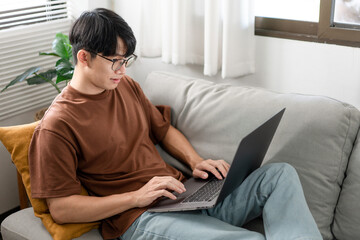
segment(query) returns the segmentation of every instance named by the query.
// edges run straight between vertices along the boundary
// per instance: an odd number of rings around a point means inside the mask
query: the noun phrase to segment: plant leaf
[[[28,69],[25,72],[20,75],[19,75],[7,85],[6,85],[4,89],[1,90],[1,92],[5,91],[7,88],[19,82],[21,82],[25,80],[26,78],[35,73],[39,71],[40,69],[40,67],[32,67]]]
[[[60,57],[58,54],[51,52],[39,52],[39,55],[53,56]]]
[[[65,59],[60,59],[56,62],[55,67],[55,68],[57,71],[61,71],[60,70],[65,68],[66,69],[74,69],[73,65],[72,64],[69,60]]]
[[[68,76],[70,76],[70,74],[68,75],[62,75],[58,74],[57,76],[56,83],[57,84],[63,81],[70,80],[73,78]]]
[[[70,61],[69,60],[61,59],[56,62],[56,66],[55,68],[57,72],[57,78],[56,83],[58,83],[62,81],[72,79],[74,68]]]
[[[69,52],[68,53],[70,57],[69,60],[73,66],[74,59],[73,61],[73,57],[72,46],[69,42],[69,44],[65,44],[68,46],[68,50]]]
[[[53,42],[52,48],[55,54],[64,59],[70,60],[72,56],[72,47],[69,41],[69,40],[68,36],[61,33],[57,33],[55,38]]]
[[[52,80],[57,74],[56,70],[55,69],[51,69],[47,71],[42,73],[38,74],[38,76],[35,76],[27,79],[27,83],[30,85],[40,84],[45,83]],[[44,80],[47,79],[48,81]]]

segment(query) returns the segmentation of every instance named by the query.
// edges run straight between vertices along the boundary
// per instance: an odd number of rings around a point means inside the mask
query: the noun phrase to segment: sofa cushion
[[[51,240],[53,239],[49,233],[45,228],[42,223],[40,219],[34,216],[34,212],[33,208],[26,208],[11,215],[6,218],[1,224],[1,233],[4,240],[27,240],[31,239],[42,240]],[[100,240],[102,239],[101,235],[97,229],[94,229],[75,239],[82,240]]]
[[[360,239],[360,233],[359,229],[360,223],[360,138],[359,134],[351,155],[345,177],[341,192],[338,204],[336,208],[333,230],[334,236],[339,240],[349,240]]]
[[[54,222],[51,216],[45,199],[35,199],[31,198],[31,191],[29,170],[28,161],[28,151],[30,142],[35,128],[38,124],[38,121],[33,123],[8,127],[0,127],[0,140],[11,154],[11,158],[22,178],[28,196],[32,206],[33,206],[34,210],[33,214],[41,219],[44,225],[53,237],[56,240],[62,240],[71,239],[78,237],[94,228],[98,228],[99,224],[98,222],[93,223],[73,224],[65,224],[59,225]],[[82,195],[87,195],[86,189],[82,188]]]
[[[326,97],[295,94],[284,94],[272,92],[264,89],[224,85],[203,80],[190,78],[163,72],[154,72],[149,75],[144,84],[144,91],[154,104],[163,104],[172,106],[172,124],[182,132],[190,141],[199,154],[205,158],[219,159],[221,158],[231,162],[237,146],[241,139],[277,112],[286,107],[285,113],[266,156],[264,162],[286,162],[295,167],[299,175],[309,207],[324,238],[329,239],[333,238],[330,227],[333,221],[335,209],[348,160],[359,127],[360,113],[356,108],[338,101]],[[162,153],[165,160],[170,159],[167,154]]]

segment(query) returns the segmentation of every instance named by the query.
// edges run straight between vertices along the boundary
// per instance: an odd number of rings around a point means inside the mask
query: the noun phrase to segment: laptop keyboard
[[[198,190],[183,200],[182,203],[197,202],[209,202],[213,200],[217,195],[217,194],[221,189],[224,182],[225,181],[221,180],[214,178],[211,180],[203,186]]]

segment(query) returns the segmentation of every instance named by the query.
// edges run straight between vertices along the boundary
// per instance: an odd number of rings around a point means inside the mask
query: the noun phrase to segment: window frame
[[[335,25],[331,22],[332,16],[332,8],[335,4],[335,0],[321,0],[320,5],[319,22],[315,22],[292,20],[263,17],[255,16],[255,35],[281,38],[305,41],[324,43],[341,45],[345,46],[360,47],[360,30],[355,28],[342,28],[341,24]]]

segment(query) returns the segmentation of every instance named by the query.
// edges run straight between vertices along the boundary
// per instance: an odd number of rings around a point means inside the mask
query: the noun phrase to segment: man
[[[170,154],[183,161],[191,167],[194,177],[206,179],[209,172],[219,178],[226,177],[230,165],[223,160],[205,160],[200,157],[182,134],[169,124],[170,112],[169,107],[154,107],[145,96],[137,83],[125,75],[125,70],[136,58],[134,52],[136,41],[130,28],[122,18],[113,12],[105,9],[96,9],[92,11],[83,13],[75,22],[70,32],[70,41],[73,47],[73,54],[76,67],[71,82],[54,101],[34,133],[30,147],[29,156],[32,190],[33,198],[46,198],[53,219],[59,224],[81,222],[102,221],[101,230],[104,239],[264,239],[263,235],[240,228],[244,223],[262,214],[264,219],[267,239],[322,239],[305,201],[299,180],[294,169],[286,164],[269,164],[259,169],[247,178],[245,182],[222,202],[212,209],[179,213],[150,213],[145,210],[156,200],[161,197],[175,199],[173,191],[180,193],[186,191],[182,182],[185,178],[181,173],[164,162],[156,150],[154,143],[161,143]],[[90,196],[80,196],[81,185],[87,189]]]

